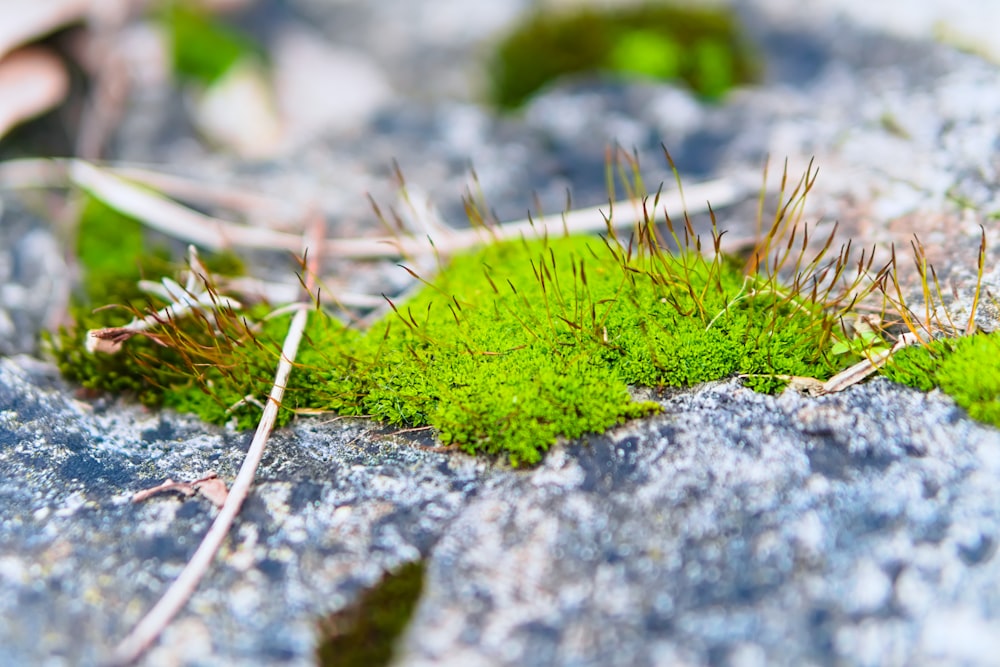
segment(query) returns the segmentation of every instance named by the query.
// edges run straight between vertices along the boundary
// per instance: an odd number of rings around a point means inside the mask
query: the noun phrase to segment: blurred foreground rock
[[[318,616],[343,606],[388,568],[429,556],[429,580],[404,644],[401,665],[989,664],[998,649],[992,628],[1000,622],[1000,559],[994,558],[1000,530],[1000,433],[971,422],[940,395],[924,395],[878,380],[830,398],[762,397],[729,381],[662,398],[665,413],[555,450],[538,469],[514,472],[465,457],[423,451],[363,422],[302,420],[272,441],[255,489],[221,558],[186,609],[146,664],[310,664]],[[95,664],[151,603],[192,551],[215,511],[208,500],[164,495],[132,505],[131,493],[169,478],[194,480],[211,470],[231,480],[250,436],[217,431],[189,419],[110,404],[81,404],[37,361],[0,359],[0,501],[4,509],[0,557],[0,664]]]

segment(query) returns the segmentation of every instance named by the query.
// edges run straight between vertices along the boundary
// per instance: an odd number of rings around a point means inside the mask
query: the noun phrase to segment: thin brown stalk
[[[976,324],[975,320],[981,296],[983,277],[985,267],[987,243],[985,229],[981,224],[981,238],[977,260],[977,279],[969,315],[965,329],[965,334],[970,335],[974,333],[976,329]]]

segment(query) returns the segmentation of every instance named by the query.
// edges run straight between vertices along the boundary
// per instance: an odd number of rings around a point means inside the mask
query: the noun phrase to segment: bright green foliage
[[[547,83],[565,75],[603,71],[651,77],[663,80],[682,80],[705,99],[718,99],[732,86],[755,80],[759,68],[758,60],[739,33],[739,28],[731,15],[723,10],[650,4],[640,6],[603,10],[587,8],[574,12],[538,13],[520,26],[499,45],[492,67],[493,77],[492,97],[497,105],[504,108],[516,108]]]
[[[1000,335],[994,333],[936,340],[924,346],[906,348],[896,353],[884,368],[884,373],[889,379],[925,391],[937,387],[950,396],[975,419],[1000,427]]]
[[[613,70],[624,73],[632,73],[653,78],[672,79],[680,74],[683,55],[681,47],[671,36],[648,30],[636,30],[622,36],[618,42],[613,46],[607,61]]]
[[[536,463],[557,437],[575,438],[657,410],[657,404],[631,401],[628,385],[683,387],[744,373],[758,390],[773,391],[783,386],[773,375],[819,376],[830,372],[823,353],[830,347],[822,307],[761,278],[747,278],[733,264],[692,253],[667,254],[648,234],[628,251],[615,241],[590,236],[501,243],[456,258],[428,287],[363,333],[349,329],[321,313],[314,313],[284,400],[283,422],[299,407],[368,416],[401,427],[432,426],[442,442],[472,452],[507,456],[514,465]],[[89,388],[134,393],[141,401],[196,413],[211,422],[253,426],[260,411],[246,396],[265,400],[289,316],[266,320],[264,306],[243,314],[221,311],[188,315],[130,340],[118,355],[90,354],[82,349],[86,329],[119,325],[165,305],[137,292],[137,256],[146,251],[135,223],[92,201],[81,223],[81,258],[89,264],[87,284],[93,299],[129,301],[130,308],[90,312],[90,305],[76,307],[77,329],[63,332],[55,348],[64,373]]]
[[[315,661],[321,667],[382,667],[390,663],[394,655],[395,644],[415,611],[423,587],[425,564],[421,561],[404,565],[397,572],[386,575],[375,587],[365,593],[357,603],[322,620],[319,625],[320,638]]]
[[[83,349],[87,329],[121,324],[131,319],[130,311],[121,307],[108,307],[93,311],[96,307],[145,301],[135,284],[140,276],[140,262],[164,266],[163,256],[146,254],[140,224],[135,220],[122,216],[95,199],[88,199],[83,206],[77,233],[77,257],[84,268],[83,293],[75,295],[71,311],[76,325],[71,329],[62,329],[50,343],[61,371],[71,381],[79,382],[84,388],[131,394],[146,405],[160,404],[162,397],[160,389],[146,380],[144,371],[132,355],[91,355]],[[141,354],[144,347],[148,352],[151,340],[136,341],[136,353]],[[147,274],[154,280],[159,276]]]
[[[577,437],[656,410],[656,404],[632,402],[627,385],[686,386],[743,373],[769,375],[749,380],[760,390],[775,390],[782,385],[770,374],[813,375],[830,372],[821,355],[825,344],[816,307],[798,304],[762,285],[749,297],[749,284],[735,267],[696,256],[641,252],[631,257],[617,245],[592,236],[499,244],[455,259],[433,284],[370,329],[347,340],[339,327],[324,335],[321,324],[311,331],[312,349],[303,350],[290,393],[297,406],[334,408],[347,414],[363,414],[399,426],[433,425],[441,441],[474,452],[507,455],[514,464],[534,464],[557,436]]]
[[[411,301],[400,305],[365,332],[349,329],[318,311],[311,318],[283,404],[282,422],[299,409],[326,410],[348,415],[365,415],[398,427],[433,426],[440,440],[471,452],[505,456],[515,465],[534,464],[558,437],[575,438],[657,410],[656,403],[636,403],[630,398],[629,385],[682,387],[743,374],[754,389],[771,392],[784,386],[779,375],[821,377],[829,374],[830,323],[824,307],[766,277],[750,276],[720,256],[710,260],[695,252],[667,253],[648,225],[629,243],[595,237],[569,237],[495,244],[457,258]],[[90,312],[90,305],[76,307],[77,329],[62,333],[55,352],[65,374],[90,388],[134,393],[141,401],[196,413],[208,421],[252,427],[259,415],[257,404],[266,398],[289,316],[267,319],[264,305],[243,313],[216,310],[172,320],[128,341],[117,355],[83,351],[86,329],[119,325],[165,305],[137,292],[136,253],[146,252],[133,222],[93,202],[87,208],[80,232],[89,236],[80,256],[89,263],[92,296],[110,299],[105,283],[114,278],[115,299],[130,301],[130,308]],[[109,256],[124,247],[129,257]]]
[[[169,32],[174,71],[179,77],[193,80],[205,85],[210,85],[225,74],[234,64],[247,57],[260,57],[262,51],[249,37],[224,24],[213,19],[205,10],[187,2],[171,2],[162,13],[162,21]]]

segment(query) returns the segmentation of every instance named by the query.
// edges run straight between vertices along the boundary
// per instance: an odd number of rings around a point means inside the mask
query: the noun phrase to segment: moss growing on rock
[[[230,413],[226,410],[246,395],[267,391],[278,351],[263,345],[252,344],[240,318],[218,317],[212,322],[196,319],[176,321],[155,331],[153,336],[136,336],[129,340],[124,352],[117,354],[93,353],[86,350],[87,331],[122,325],[132,318],[162,308],[167,302],[140,289],[139,280],[157,281],[174,273],[178,267],[164,247],[148,248],[140,222],[119,213],[95,199],[88,199],[82,207],[77,233],[77,254],[83,270],[82,288],[74,297],[69,311],[74,324],[49,338],[49,347],[63,376],[90,390],[124,394],[150,406],[167,406],[194,413],[209,421],[221,422],[231,417],[247,428],[258,418],[253,406],[244,406]],[[229,252],[206,257],[205,264],[214,271],[242,273],[242,262]],[[258,307],[247,316],[263,316],[267,309]],[[281,323],[271,322],[267,326],[277,329]],[[269,340],[267,330],[260,339]]]
[[[884,374],[891,380],[925,391],[938,388],[950,396],[975,419],[1000,428],[1000,335],[994,333],[936,340],[924,346],[917,346],[900,350],[885,367]]]
[[[313,317],[286,394],[282,422],[300,408],[367,416],[400,427],[433,426],[442,443],[476,453],[505,456],[515,465],[536,463],[558,437],[575,438],[657,410],[657,404],[633,402],[629,385],[682,387],[741,374],[758,390],[772,391],[782,386],[779,375],[825,376],[834,370],[827,361],[833,320],[822,299],[784,287],[767,275],[748,275],[721,255],[708,258],[694,251],[668,252],[648,221],[629,241],[595,237],[565,237],[500,243],[457,257],[412,300],[399,306],[365,332],[351,330],[319,312]],[[87,329],[124,324],[121,310],[91,312],[89,303],[76,307],[77,329],[63,332],[55,348],[63,372],[88,388],[133,392],[141,401],[196,413],[207,421],[252,426],[268,390],[288,317],[267,319],[264,305],[240,314],[225,311],[166,321],[155,332],[131,339],[120,354],[87,353],[82,343]],[[88,263],[91,297],[132,303],[126,314],[139,315],[164,305],[136,290],[136,252],[163,268],[163,261],[146,252],[129,221],[92,202],[86,210],[80,233],[90,235],[80,255]],[[129,229],[129,242],[112,251],[107,229]]]
[[[545,85],[563,76],[582,73],[609,72],[622,76],[640,76],[683,82],[705,99],[718,99],[733,86],[753,81],[758,76],[759,60],[741,35],[734,17],[725,10],[652,4],[603,10],[590,8],[569,12],[537,13],[519,26],[501,42],[491,65],[493,101],[501,108],[517,108]]]
[[[770,374],[813,375],[830,372],[822,352],[827,344],[818,305],[805,304],[756,284],[729,263],[688,254],[629,252],[613,243],[591,236],[498,244],[456,259],[432,284],[365,333],[329,346],[322,338],[299,358],[304,368],[290,394],[310,392],[312,406],[335,405],[340,412],[370,415],[381,421],[402,426],[433,425],[441,441],[474,452],[507,455],[514,464],[535,463],[558,436],[577,437],[656,410],[656,404],[632,402],[628,385],[685,386],[740,374],[768,374],[750,381],[768,391],[781,386]]]

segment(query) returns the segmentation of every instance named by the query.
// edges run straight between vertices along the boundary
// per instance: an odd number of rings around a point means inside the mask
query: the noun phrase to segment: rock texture
[[[184,501],[167,493],[137,505],[131,502],[132,492],[159,484],[166,478],[191,482],[211,471],[231,481],[249,443],[249,434],[220,432],[192,419],[149,413],[131,406],[83,403],[53,377],[51,368],[25,358],[0,360],[0,505],[4,508],[0,548],[0,664],[94,664],[107,657],[112,644],[150,606],[190,556],[215,513],[212,503],[199,497]],[[465,457],[428,453],[392,437],[368,423],[303,421],[272,440],[252,498],[246,504],[221,561],[162,645],[151,653],[148,664],[308,664],[315,639],[315,623],[322,613],[340,608],[388,569],[426,555],[472,496],[498,475],[489,465]]]
[[[310,665],[317,617],[347,604],[388,569],[417,558],[429,558],[429,582],[398,659],[401,665],[991,665],[1000,653],[994,630],[1000,626],[1000,433],[973,423],[940,394],[923,395],[877,380],[830,398],[761,397],[731,381],[659,397],[665,413],[580,442],[559,444],[538,469],[524,471],[427,449],[366,422],[303,420],[274,436],[256,485],[220,560],[181,616],[146,660],[149,665]],[[829,1],[801,13],[767,0],[735,2],[767,56],[769,77],[761,86],[737,91],[721,107],[708,107],[671,86],[578,81],[553,88],[517,116],[499,119],[461,93],[473,51],[529,4],[427,0],[421,4],[298,1],[262,4],[261,24],[307,23],[344,49],[376,44],[367,57],[396,93],[361,125],[332,129],[292,156],[253,166],[213,155],[194,140],[179,104],[146,91],[119,129],[115,155],[319,204],[344,234],[374,226],[363,192],[389,197],[392,159],[397,158],[414,192],[426,193],[448,221],[458,221],[470,162],[500,218],[517,218],[534,205],[532,190],[549,212],[563,206],[567,187],[579,205],[604,202],[603,150],[610,139],[639,152],[652,183],[668,175],[658,151],[665,142],[686,178],[734,174],[789,155],[793,174],[814,155],[821,170],[810,212],[882,253],[919,233],[949,293],[968,294],[981,224],[989,233],[988,268],[995,267],[1000,245],[992,215],[1000,211],[997,115],[1000,111],[1000,69],[988,60],[935,42],[925,31],[859,22]],[[210,470],[231,481],[250,438],[178,416],[76,395],[36,359],[13,355],[0,363],[0,664],[97,664],[179,571],[215,513],[207,499],[163,496],[132,505],[131,493],[164,480],[195,480]],[[37,330],[57,317],[71,279],[52,235],[23,205],[5,195],[0,238],[0,353],[34,351]],[[754,203],[720,212],[721,223],[736,235],[753,228]]]
[[[403,665],[660,665],[987,664],[996,654],[992,633],[1000,567],[994,558],[999,515],[993,481],[1000,458],[1000,434],[971,424],[941,397],[918,395],[877,381],[835,397],[811,400],[788,394],[772,399],[726,383],[664,399],[665,414],[555,452],[537,471],[509,479],[477,496],[434,549],[428,591],[407,636]]]

